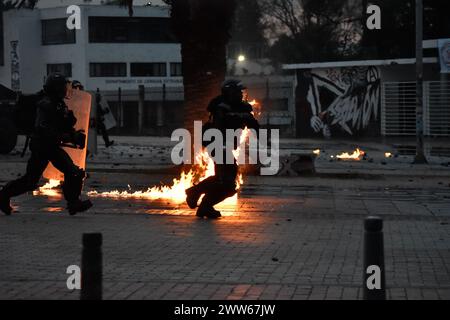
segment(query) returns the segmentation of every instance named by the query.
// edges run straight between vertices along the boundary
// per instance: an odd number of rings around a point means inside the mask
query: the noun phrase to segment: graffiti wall
[[[347,138],[357,138],[365,136],[379,136],[381,131],[380,117],[381,93],[380,70],[375,67],[353,67],[349,68],[341,68],[310,70],[298,70],[297,105],[297,131],[300,137]]]

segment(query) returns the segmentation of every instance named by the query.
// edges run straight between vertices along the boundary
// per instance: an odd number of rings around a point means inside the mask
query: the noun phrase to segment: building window
[[[171,77],[181,77],[182,75],[182,63],[171,63],[170,66],[171,74],[170,72]]]
[[[64,64],[47,64],[47,75],[49,75],[54,73],[58,73],[63,75],[66,77],[72,77],[72,64],[70,63],[66,63]]]
[[[90,63],[90,77],[126,77],[127,75],[127,64],[125,63]]]
[[[161,18],[131,17],[89,17],[89,41],[92,43],[173,43],[177,41],[171,32],[170,22],[170,18]]]
[[[134,77],[165,77],[167,76],[167,72],[166,63],[131,63],[131,76]]]
[[[66,25],[66,19],[61,19],[42,20],[42,45],[72,44],[76,43],[76,35],[75,30],[69,30]]]

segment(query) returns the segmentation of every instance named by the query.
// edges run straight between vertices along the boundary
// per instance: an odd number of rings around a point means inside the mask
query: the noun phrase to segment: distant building
[[[82,30],[69,30],[66,26],[67,16],[66,7],[50,8],[30,10],[11,10],[4,13],[3,22],[4,63],[0,68],[0,81],[5,85],[13,86],[12,77],[17,77],[16,71],[20,79],[19,89],[25,92],[37,91],[41,86],[47,74],[54,72],[61,72],[70,78],[80,80],[90,91],[100,87],[103,91],[114,90],[121,86],[123,90],[136,89],[137,85],[156,86],[165,83],[179,86],[182,82],[180,46],[169,32],[169,11],[167,7],[136,7],[134,17],[130,18],[127,11],[117,6],[105,6],[81,5]],[[10,57],[17,55],[17,62]]]
[[[152,0],[152,6],[134,6],[134,17],[129,17],[127,9],[114,5],[98,5],[99,1],[81,5],[81,30],[69,30],[66,26],[68,15],[67,6],[84,1],[42,1],[35,10],[11,10],[3,13],[0,36],[0,84],[17,91],[32,93],[41,89],[47,75],[54,72],[64,73],[68,78],[81,81],[87,90],[94,91],[98,88],[107,100],[118,122],[117,134],[135,134],[168,135],[175,129],[183,126],[183,83],[181,61],[181,47],[170,31],[170,8]],[[262,121],[264,125],[280,128],[285,136],[295,135],[294,101],[294,76],[283,77],[276,74],[269,61],[260,58],[262,53],[257,47],[242,61],[229,60],[229,77],[240,77],[249,88],[250,97],[263,103]],[[240,50],[229,52],[231,59]]]

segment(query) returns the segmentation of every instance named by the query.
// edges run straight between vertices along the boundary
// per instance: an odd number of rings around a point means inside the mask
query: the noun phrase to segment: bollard
[[[364,224],[365,229],[364,240],[364,280],[363,284],[364,300],[386,300],[385,275],[384,252],[383,229],[383,220],[378,217],[367,217]]]
[[[102,249],[101,251],[102,243],[102,234],[98,233],[93,234],[83,234],[82,266],[81,283],[81,293],[80,300],[102,300]]]

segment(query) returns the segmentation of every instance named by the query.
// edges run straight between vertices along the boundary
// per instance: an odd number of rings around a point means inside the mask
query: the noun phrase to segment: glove
[[[73,143],[82,150],[86,147],[86,135],[83,130],[78,130],[80,131],[76,131],[73,136]]]

